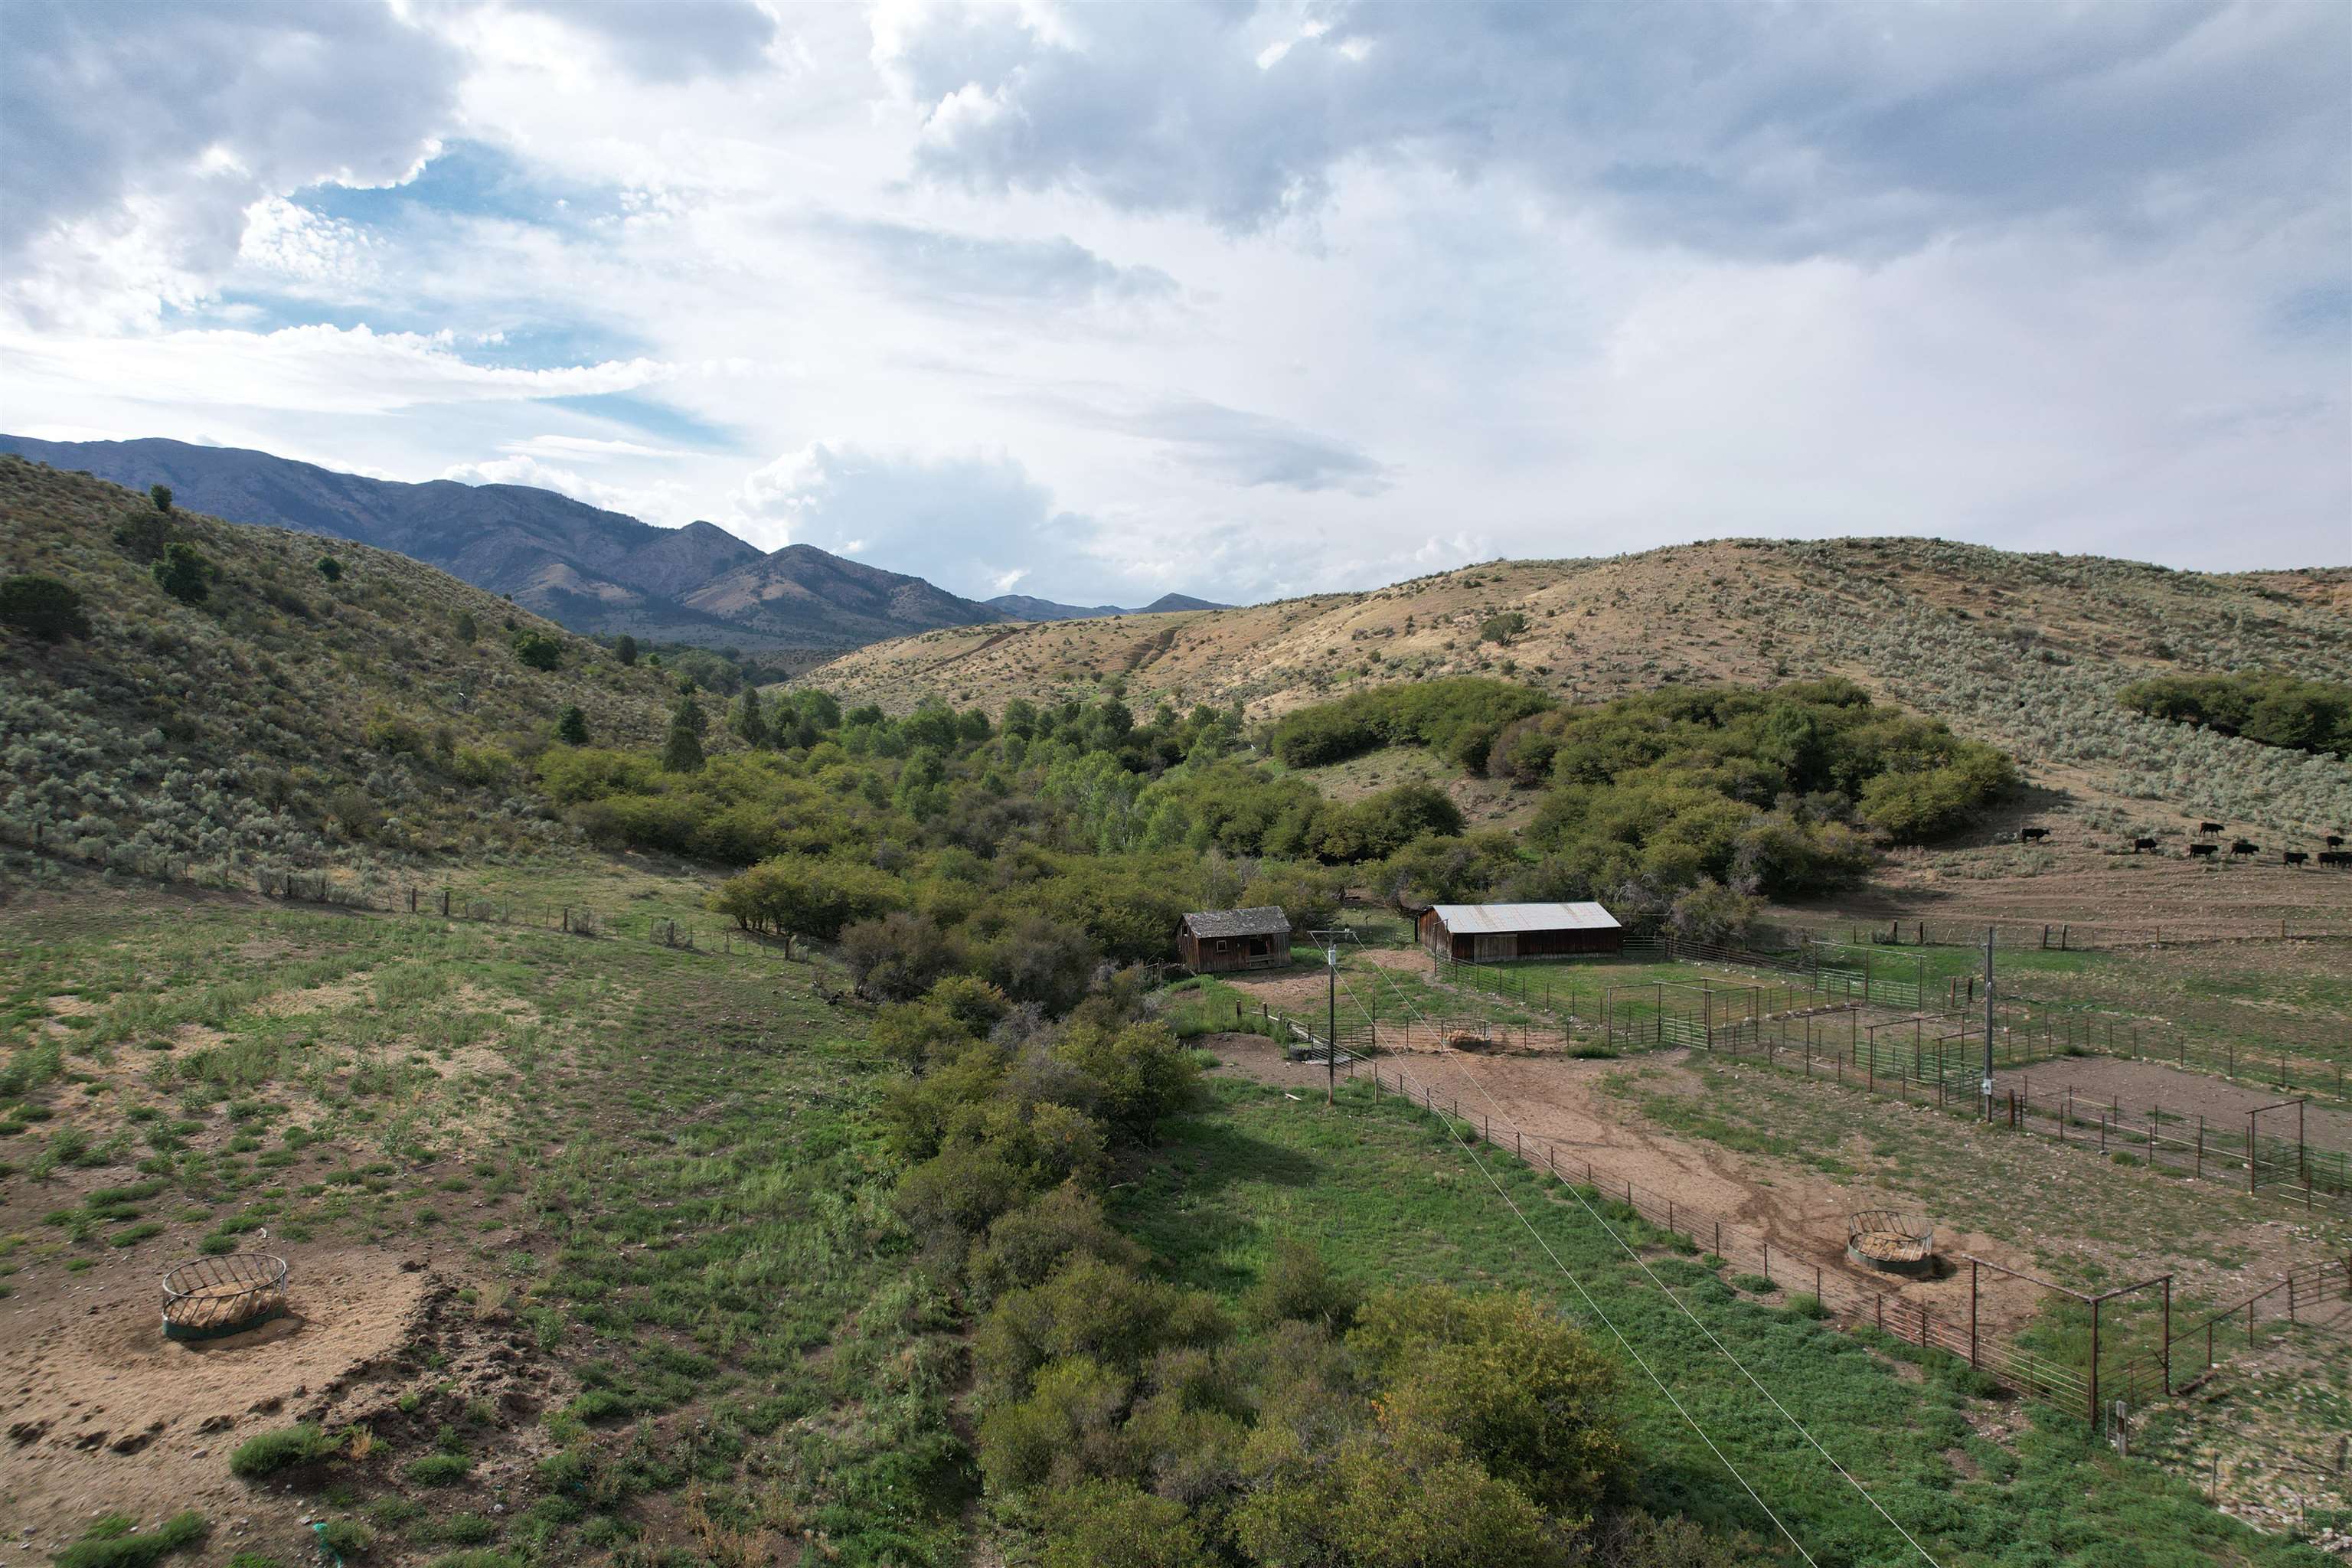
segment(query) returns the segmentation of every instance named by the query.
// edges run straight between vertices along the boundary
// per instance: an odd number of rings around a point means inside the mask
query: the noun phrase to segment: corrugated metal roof
[[[1449,932],[1455,934],[1490,934],[1564,930],[1618,929],[1619,923],[1600,903],[1591,901],[1571,903],[1517,903],[1475,905],[1434,905],[1433,910]]]
[[[1183,917],[1185,927],[1195,936],[1223,937],[1282,934],[1291,931],[1291,925],[1284,910],[1277,906],[1237,910],[1189,913]]]

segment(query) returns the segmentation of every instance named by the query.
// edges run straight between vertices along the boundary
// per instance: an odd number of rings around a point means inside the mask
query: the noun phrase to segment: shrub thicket
[[[562,663],[563,645],[559,638],[534,627],[524,627],[514,634],[512,645],[517,659],[528,668],[543,671],[552,671]]]
[[[1475,771],[1485,766],[1486,745],[1504,726],[1551,707],[1551,698],[1529,687],[1478,678],[1461,678],[1376,688],[1287,714],[1275,726],[1269,742],[1274,754],[1288,766],[1304,767],[1341,761],[1389,745],[1422,744]]]
[[[2301,679],[2279,672],[2158,677],[2126,687],[2117,696],[2122,705],[2155,719],[2195,724],[2267,745],[2342,757],[2352,757],[2352,684]]]
[[[79,592],[57,578],[32,574],[16,574],[0,581],[0,625],[10,626],[37,639],[49,642],[89,637],[91,631]]]

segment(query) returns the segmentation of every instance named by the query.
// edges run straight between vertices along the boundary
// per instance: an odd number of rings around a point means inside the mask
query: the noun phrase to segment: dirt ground
[[[2278,1092],[2153,1064],[2112,1058],[2077,1058],[1995,1074],[1997,1089],[2028,1091],[2036,1106],[2051,1104],[2072,1089],[2078,1104],[2115,1106],[2137,1121],[2154,1107],[2183,1119],[2202,1116],[2207,1122],[2242,1139],[2248,1111],[2278,1105],[2284,1097]],[[2352,1152],[2352,1113],[2308,1104],[2302,1112],[2306,1141],[2315,1151]],[[2294,1138],[2297,1113],[2292,1110],[2273,1110],[2261,1120],[2260,1130],[2265,1138]]]
[[[1604,1191],[1630,1180],[1639,1186],[1769,1247],[1858,1289],[1903,1294],[1928,1302],[1937,1314],[1966,1315],[1969,1282],[1965,1270],[1938,1280],[1906,1280],[1853,1266],[1844,1256],[1846,1216],[1859,1209],[1885,1206],[1884,1193],[1845,1185],[1825,1175],[1659,1131],[1601,1089],[1601,1079],[1625,1068],[1622,1062],[1437,1051],[1380,1058],[1379,1067],[1391,1079],[1400,1070],[1445,1101],[1457,1100],[1464,1117],[1496,1129],[1516,1128],[1530,1149],[1547,1149],[1563,1171],[1592,1165]],[[1319,1065],[1289,1063],[1277,1045],[1255,1035],[1225,1034],[1202,1037],[1226,1071],[1306,1094],[1321,1092],[1325,1071]],[[1980,1279],[1979,1321],[1995,1332],[2012,1332],[2032,1318],[2042,1292],[2021,1281],[1989,1275]],[[1937,1227],[1938,1247],[1948,1257],[1965,1251],[2031,1273],[2036,1266],[2031,1255],[1990,1235]],[[1686,1053],[1668,1052],[1643,1058],[1678,1092],[1696,1092],[1697,1080],[1680,1065]]]
[[[384,1436],[403,1418],[398,1394],[427,1377],[503,1405],[537,1406],[544,1369],[532,1369],[498,1311],[478,1315],[457,1300],[456,1281],[422,1248],[355,1247],[331,1253],[290,1247],[289,1314],[245,1333],[196,1343],[172,1342],[160,1332],[160,1284],[149,1268],[124,1259],[73,1276],[42,1271],[0,1310],[0,1389],[8,1422],[0,1453],[0,1538],[53,1551],[78,1534],[95,1515],[121,1510],[147,1524],[190,1508],[214,1521],[217,1544],[273,1549],[289,1562],[310,1555],[309,1507],[277,1485],[252,1486],[231,1476],[226,1458],[245,1439],[304,1420],[370,1423]]]
[[[6,1532],[63,1531],[100,1511],[170,1512],[208,1496],[241,1515],[252,1501],[227,1474],[226,1453],[253,1433],[292,1421],[287,1410],[393,1352],[408,1335],[431,1279],[419,1262],[373,1249],[320,1259],[297,1257],[289,1279],[289,1314],[245,1333],[198,1343],[171,1342],[161,1332],[160,1283],[149,1269],[124,1261],[71,1276],[44,1270],[6,1304],[5,1338],[0,1338],[0,1384],[9,1402],[5,1490],[0,1504]]]
[[[2352,873],[2281,865],[2275,853],[2240,863],[2189,860],[2179,851],[2187,834],[2170,844],[2170,853],[2137,856],[2112,853],[2114,836],[2097,832],[2069,813],[2051,813],[2020,819],[2051,828],[2052,837],[2032,849],[1991,841],[1960,851],[1899,853],[1864,887],[1839,894],[1833,910],[1840,918],[1923,919],[1937,922],[1983,921],[2084,922],[2095,910],[2117,926],[2159,925],[2180,935],[2274,932],[2278,921],[2305,921],[2339,931],[2352,925]],[[1822,912],[1801,904],[1801,913]]]

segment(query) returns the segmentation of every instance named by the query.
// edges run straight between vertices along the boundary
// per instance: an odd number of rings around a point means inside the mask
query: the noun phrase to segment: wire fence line
[[[1622,1213],[1720,1260],[1712,1267],[1757,1277],[1797,1310],[1850,1330],[1866,1328],[1923,1353],[1935,1352],[1964,1363],[2004,1386],[2051,1400],[2104,1426],[2117,1398],[2137,1408],[2179,1389],[2175,1356],[2197,1355],[2197,1378],[2263,1341],[2266,1326],[2342,1322],[2316,1315],[2352,1300],[2352,1258],[2303,1268],[2177,1331],[2167,1321],[2152,1346],[2127,1337],[2102,1356],[2095,1345],[2083,1364],[2069,1364],[1995,1327],[1980,1310],[1980,1288],[1987,1270],[2021,1280],[2029,1278],[1995,1263],[1962,1255],[1971,1278],[1968,1310],[1938,1311],[1933,1302],[1854,1280],[1844,1261],[1788,1246],[1641,1183],[1567,1146],[1566,1141],[1497,1121],[1491,1113],[1464,1112],[1458,1095],[1440,1091],[1400,1065],[1376,1057],[1386,1025],[1363,1024],[1337,1029],[1259,1004],[1259,1031],[1291,1044],[1294,1060],[1328,1061],[1333,1075],[1368,1085],[1374,1106],[1394,1098],[1454,1121],[1469,1135],[1559,1181],[1582,1187]],[[2055,1298],[2083,1300],[2074,1293],[2032,1280]],[[1235,1024],[1252,1021],[1235,998]]]
[[[1667,950],[1736,967],[1748,958],[1772,978],[1750,986],[1702,979],[1596,989],[1608,1000],[1597,1016],[1564,1017],[1561,1044],[1571,1052],[1677,1045],[1937,1107],[1989,1115],[2008,1129],[2083,1144],[2194,1179],[2243,1182],[2248,1191],[2352,1213],[2352,1151],[2311,1145],[2298,1119],[2294,1136],[2144,1097],[2126,1104],[2119,1094],[2085,1091],[2066,1081],[2063,1068],[2037,1088],[2031,1069],[2070,1058],[2109,1055],[2172,1063],[2175,1058],[2123,1045],[2104,1049],[2114,1032],[2019,1005],[1994,1007],[1990,1066],[2017,1080],[1983,1098],[1987,1050],[1982,1009],[1901,1009],[1875,1001],[1866,1004],[1802,988],[1807,971],[1783,956],[1670,942]],[[1498,969],[1441,956],[1433,964],[1441,982],[1499,994],[1534,1011],[1557,1006],[1563,993],[1538,971]],[[2292,1071],[2257,1080],[2287,1094],[2302,1086]],[[1631,1007],[1619,999],[1626,990],[1637,994]]]
[[[1776,946],[1791,946],[1829,932],[1843,932],[1849,943],[1887,946],[1981,946],[1988,930],[1993,931],[1997,947],[2012,950],[2096,951],[2219,945],[2238,942],[2352,940],[2352,921],[2294,910],[2273,917],[2112,922],[1999,916],[1967,921],[1895,917],[1867,923],[1836,916],[1796,917],[1765,929]],[[2311,867],[2303,874],[2327,875],[2335,868]]]
[[[2342,1057],[2319,1057],[2284,1043],[2259,1050],[2234,1038],[2210,1038],[2177,1025],[2093,1015],[2076,1004],[2024,994],[2004,985],[1997,994],[1996,1021],[2013,1037],[2040,1040],[2044,1056],[2102,1054],[2193,1069],[2289,1091],[2303,1089],[2352,1104],[2352,1065]],[[1871,948],[1817,942],[1783,949],[1697,942],[1671,934],[1626,940],[1623,961],[1698,963],[1774,974],[1789,991],[1805,990],[1822,1004],[1847,1004],[1944,1016],[1957,1026],[1974,1026],[1983,1015],[1979,977],[1932,975],[1925,954],[1884,953]],[[1572,967],[1593,972],[1591,983],[1580,986],[1571,968],[1498,965],[1435,954],[1433,973],[1444,983],[1495,994],[1532,1010],[1574,1011],[1578,1026],[1598,1027],[1610,1044],[1694,1043],[1706,1019],[1687,1007],[1673,1008],[1660,991],[1652,1017],[1639,1005],[1643,986],[1618,987],[1610,1005],[1580,1006],[1605,990],[1610,960],[1581,960]],[[1720,1018],[1790,1010],[1794,1002],[1740,1006]],[[1709,979],[1692,983],[1702,990],[1738,997],[1739,988]]]

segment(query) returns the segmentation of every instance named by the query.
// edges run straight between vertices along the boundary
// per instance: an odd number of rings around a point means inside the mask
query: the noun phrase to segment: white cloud
[[[2352,177],[2337,63],[2352,37],[2343,7],[2090,8],[1681,7],[909,5],[740,9],[612,11],[463,2],[379,16],[354,3],[296,13],[194,7],[45,11],[11,39],[5,194],[32,192],[0,316],[0,424],[219,438],[335,466],[543,483],[658,521],[731,520],[767,545],[803,539],[971,592],[1136,603],[1173,588],[1233,600],[1379,581],[1498,554],[1586,554],[1735,532],[1912,531],[2226,566],[2346,560]],[[235,103],[172,102],[180,47],[224,66]],[[373,40],[415,79],[400,102],[370,60],[325,95],[320,71]],[[60,60],[131,105],[123,131],[54,89]],[[299,187],[399,179],[437,141],[444,161],[389,198]]]
[[[876,564],[917,573],[957,593],[983,596],[1051,562],[1067,572],[1072,554],[1087,552],[1090,522],[1057,509],[1051,493],[1015,460],[1002,453],[915,454],[820,442],[782,456],[745,477],[735,491],[727,527],[767,550],[801,542],[845,554],[871,555]]]
[[[684,449],[656,447],[631,441],[550,434],[543,434],[504,444],[502,451],[527,457],[559,457],[576,461],[604,462],[625,458],[682,458],[695,455]]]
[[[646,359],[543,369],[480,364],[463,358],[449,334],[383,333],[321,325],[288,328],[267,333],[208,329],[115,338],[0,331],[0,347],[12,369],[5,406],[31,405],[45,387],[99,381],[138,402],[367,414],[429,405],[592,395],[644,388],[673,374],[669,365]]]
[[[504,484],[528,486],[554,491],[603,509],[672,526],[693,521],[691,498],[679,486],[616,484],[587,478],[572,470],[545,463],[530,455],[516,456],[453,465],[442,471],[437,478],[475,485]]]
[[[236,258],[250,205],[324,179],[356,186],[404,181],[433,151],[452,104],[459,58],[435,37],[383,5],[352,4],[310,6],[263,4],[156,6],[115,0],[11,0],[8,47],[0,52],[0,101],[6,104],[8,155],[0,161],[0,251],[11,308],[42,321],[135,321],[200,297],[209,279]]]

